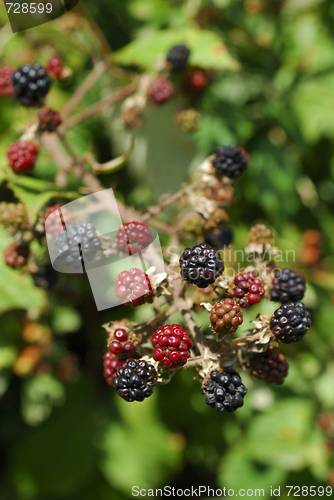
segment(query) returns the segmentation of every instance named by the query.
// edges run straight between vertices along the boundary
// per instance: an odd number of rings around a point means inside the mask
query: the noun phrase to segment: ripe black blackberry
[[[217,249],[220,249],[231,244],[233,241],[233,232],[231,228],[226,224],[225,223],[218,231],[207,233],[205,235],[205,243]]]
[[[12,78],[14,89],[15,97],[19,102],[25,106],[38,106],[43,104],[44,99],[50,88],[52,81],[44,68],[40,64],[36,63],[37,64],[23,66],[17,69]]]
[[[187,65],[188,60],[190,55],[190,50],[187,46],[183,44],[179,44],[172,47],[169,51],[166,58],[171,65],[171,70],[174,72],[178,72],[184,70]]]
[[[217,278],[223,273],[224,267],[224,263],[218,251],[211,247],[205,243],[201,243],[191,248],[186,248],[182,253],[180,259],[180,273],[183,279],[192,284],[194,284],[200,288],[205,288],[209,285],[214,283]]]
[[[225,368],[224,371],[220,370],[214,370],[210,373],[210,377],[202,382],[202,389],[206,404],[219,410],[220,411],[230,413],[243,406],[244,402],[243,399],[247,392],[246,387],[242,384],[242,380],[239,373],[229,368]]]
[[[141,359],[137,360],[129,358],[123,366],[119,367],[113,380],[113,386],[116,390],[119,396],[129,402],[138,401],[142,401],[146,398],[152,395],[157,376],[157,373],[154,366]]]
[[[305,280],[299,273],[288,268],[281,270],[277,269],[275,272],[274,277],[272,281],[270,292],[271,300],[283,303],[290,302],[299,302],[304,296],[306,288]]]
[[[247,167],[248,161],[248,154],[243,148],[234,146],[223,146],[216,149],[216,155],[212,162],[213,165],[216,169],[218,175],[228,177],[232,179],[237,178],[244,172]]]
[[[284,304],[274,312],[273,316],[270,321],[270,328],[277,340],[281,341],[286,344],[299,341],[303,338],[311,324],[310,314],[307,310],[304,304],[300,302],[296,303],[290,303]]]
[[[63,263],[68,266],[72,266],[75,269],[81,269],[81,265],[85,263],[85,261],[92,261],[101,246],[101,242],[97,236],[93,224],[89,223],[83,223],[79,224],[68,224],[65,231],[63,229],[55,239],[55,243],[58,255]],[[81,246],[82,258],[79,249],[79,243]]]
[[[284,354],[271,351],[266,352],[257,354],[252,358],[250,365],[250,370],[251,374],[260,379],[270,383],[282,384],[284,380],[288,373],[289,366]]]

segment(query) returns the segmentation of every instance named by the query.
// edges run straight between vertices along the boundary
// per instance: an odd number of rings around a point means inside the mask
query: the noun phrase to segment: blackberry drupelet
[[[250,365],[250,370],[251,374],[260,379],[270,383],[282,384],[284,380],[288,373],[289,366],[284,354],[271,351],[268,351],[263,353],[257,354],[252,358]]]
[[[243,406],[244,402],[243,399],[247,392],[246,387],[242,384],[242,380],[239,373],[229,368],[225,368],[224,371],[220,370],[214,370],[210,373],[210,377],[202,382],[202,389],[206,404],[219,410],[220,411],[230,413]]]
[[[296,303],[290,303],[284,304],[274,312],[273,316],[270,321],[270,328],[278,341],[281,341],[286,344],[299,341],[303,338],[311,324],[310,314],[303,303],[300,302]]]
[[[228,177],[232,179],[237,178],[246,170],[248,162],[248,154],[243,148],[234,146],[223,146],[216,149],[216,153],[215,157],[212,161],[213,166],[215,167],[218,175]]]
[[[43,104],[44,99],[50,88],[52,81],[44,68],[40,64],[36,63],[37,64],[23,66],[17,69],[12,78],[14,89],[15,97],[19,102],[25,106],[38,106]]]
[[[227,225],[225,223],[218,231],[207,233],[205,235],[205,243],[217,249],[220,249],[226,246],[229,246],[233,241],[233,232],[231,228]]]
[[[160,105],[168,101],[172,97],[174,90],[172,83],[164,76],[160,76],[154,80],[149,86],[148,91],[148,96],[153,103]]]
[[[169,51],[166,58],[171,65],[171,70],[174,72],[179,72],[183,70],[187,65],[190,54],[190,50],[187,46],[183,44],[179,44],[172,47]]]
[[[299,302],[304,296],[306,288],[305,280],[299,273],[288,268],[281,270],[277,269],[273,278],[270,292],[271,300],[283,303],[290,302]]]
[[[61,260],[65,265],[74,267],[72,269],[80,269],[87,259],[87,261],[92,261],[101,246],[101,242],[97,236],[95,228],[92,223],[82,223],[80,224],[69,224],[66,226],[66,230],[62,230],[59,235],[55,239],[55,243],[58,255],[59,255]],[[79,243],[81,247],[82,257],[81,257],[79,249]]]
[[[152,395],[157,376],[157,373],[154,366],[142,359],[137,360],[133,359],[128,359],[125,364],[117,369],[116,375],[113,381],[113,386],[120,397],[129,402],[138,401],[142,401],[146,398]]]
[[[30,173],[34,168],[39,153],[39,149],[37,145],[31,142],[23,141],[16,141],[10,145],[7,149],[7,153],[9,164],[13,171],[17,175]]]
[[[216,303],[211,311],[210,316],[210,321],[212,328],[216,333],[221,334],[229,334],[234,332],[237,330],[238,326],[242,324],[243,320],[243,314],[237,301],[233,299],[227,298]]]
[[[131,255],[138,253],[143,250],[151,244],[152,240],[152,233],[150,228],[146,224],[135,221],[123,224],[119,228],[116,237],[118,249],[122,251]]]
[[[224,263],[218,251],[211,247],[205,243],[202,243],[191,248],[186,248],[182,253],[180,260],[180,273],[182,278],[192,284],[194,284],[200,288],[205,288],[209,285],[214,283],[217,278],[223,273],[224,267]]]
[[[171,325],[165,325],[158,329],[152,336],[151,341],[155,348],[152,352],[153,359],[161,363],[171,369],[185,365],[190,354],[190,349],[192,348],[193,344],[187,330],[183,329],[181,325],[175,324]]]

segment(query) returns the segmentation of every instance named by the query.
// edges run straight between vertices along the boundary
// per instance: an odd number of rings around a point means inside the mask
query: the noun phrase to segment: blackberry
[[[14,93],[14,89],[12,79],[12,77],[16,70],[13,68],[9,66],[5,66],[0,68],[0,95],[4,97],[12,96]]]
[[[44,132],[48,132],[50,133],[55,132],[62,122],[62,119],[60,113],[44,105],[40,110],[38,114],[39,125],[38,126],[38,130],[40,133]]]
[[[134,221],[129,223],[123,224],[119,227],[116,237],[118,249],[130,255],[132,255],[144,250],[145,248],[151,244],[152,240],[152,233],[150,229],[146,224]]]
[[[210,316],[210,321],[212,328],[216,333],[221,334],[229,334],[234,332],[237,330],[238,326],[242,324],[243,320],[243,314],[238,303],[234,299],[226,298],[216,303],[211,311]]]
[[[117,355],[121,359],[125,359],[134,356],[135,352],[135,346],[138,342],[134,335],[127,329],[122,328],[118,328],[108,337],[108,348],[111,353]]]
[[[28,174],[34,169],[36,160],[38,156],[39,150],[38,146],[31,142],[23,141],[16,141],[10,145],[7,149],[7,154],[9,162],[9,166],[11,167],[15,174]]]
[[[43,104],[44,99],[50,88],[52,82],[45,69],[39,64],[37,63],[33,65],[26,65],[17,69],[12,78],[15,96],[18,101],[25,106],[38,106]]]
[[[305,289],[306,289],[305,280],[299,273],[292,270],[288,268],[281,270],[277,269],[275,272],[274,277],[272,281],[270,292],[271,300],[283,303],[290,302],[298,302],[304,297]]]
[[[73,218],[71,213],[66,207],[62,207],[58,204],[52,206],[47,208],[44,214],[45,229],[55,237],[57,237],[62,229],[66,229],[67,225],[71,223]],[[59,213],[60,210],[61,216]]]
[[[247,167],[248,161],[248,154],[243,148],[234,146],[224,146],[217,148],[215,157],[212,161],[213,166],[215,167],[218,175],[228,177],[232,179],[237,178],[244,172]]]
[[[243,399],[247,392],[246,387],[242,384],[242,380],[239,373],[229,368],[225,368],[224,371],[220,370],[215,370],[211,371],[209,378],[204,380],[202,385],[202,389],[206,404],[219,410],[220,411],[230,413],[243,406],[244,402]]]
[[[133,268],[129,271],[122,271],[118,276],[115,286],[115,293],[117,298],[121,299],[124,305],[128,305],[132,307],[137,307],[147,302],[152,304],[153,300],[153,291],[150,279],[146,273],[136,268]]]
[[[238,300],[240,307],[245,308],[249,307],[251,305],[258,303],[261,299],[265,292],[263,285],[263,280],[255,275],[253,272],[249,272],[237,275],[234,280],[234,286],[233,291],[234,295]]]
[[[141,359],[137,360],[133,359],[128,359],[125,364],[117,369],[116,375],[113,381],[113,386],[120,397],[129,402],[138,401],[142,401],[146,398],[152,395],[157,376],[157,373],[154,366]]]
[[[257,354],[252,358],[250,365],[250,370],[251,374],[260,379],[270,383],[282,384],[284,380],[288,373],[289,366],[284,355],[280,353],[269,351],[263,353]]]
[[[190,350],[193,345],[192,341],[187,331],[177,324],[165,325],[158,329],[152,336],[151,341],[155,348],[152,352],[153,359],[161,363],[171,369],[185,365],[190,354]]]
[[[171,70],[174,72],[179,72],[183,70],[187,65],[190,54],[190,50],[187,46],[183,44],[179,44],[172,47],[169,51],[166,57],[167,61],[171,64]]]
[[[160,76],[152,82],[149,86],[148,91],[148,96],[155,104],[160,105],[168,101],[172,96],[174,92],[173,84],[164,76]]]
[[[300,302],[296,303],[290,303],[284,304],[274,312],[273,316],[270,321],[270,328],[278,341],[281,341],[286,344],[299,341],[303,338],[311,324],[310,314],[307,310],[304,304]]]
[[[0,205],[0,222],[10,234],[14,234],[18,231],[23,231],[29,227],[29,223],[27,211],[25,206],[21,203],[10,203],[2,202]]]
[[[217,249],[220,249],[226,246],[229,246],[233,241],[233,232],[231,228],[226,224],[220,228],[220,230],[208,233],[205,234],[205,243]]]
[[[92,223],[82,223],[80,224],[68,224],[65,231],[64,228],[55,239],[55,243],[58,255],[63,263],[68,266],[72,266],[73,269],[81,269],[86,260],[91,261],[93,260],[97,252],[101,248],[101,243],[96,234],[96,231]],[[79,243],[81,246],[81,252],[79,250]],[[82,258],[80,254],[82,252]]]
[[[4,259],[7,265],[14,268],[18,268],[24,266],[27,262],[29,255],[29,246],[25,244],[19,243],[11,243],[4,251]]]
[[[47,62],[46,66],[46,70],[52,77],[56,79],[60,77],[61,77],[62,73],[63,73],[64,67],[62,60],[59,56],[54,56]]]
[[[180,273],[182,278],[192,284],[194,284],[200,288],[205,288],[209,285],[214,283],[217,278],[223,273],[224,267],[224,263],[218,251],[211,247],[205,243],[202,243],[191,248],[186,248],[182,253],[180,260],[180,266],[181,270]]]

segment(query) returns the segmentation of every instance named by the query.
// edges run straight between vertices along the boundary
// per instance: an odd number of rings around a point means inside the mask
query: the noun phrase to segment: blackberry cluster
[[[233,232],[231,228],[226,224],[224,224],[218,231],[207,233],[205,235],[205,243],[217,249],[220,249],[226,246],[229,246],[233,241]]]
[[[64,66],[62,61],[60,57],[59,56],[55,56],[50,59],[46,65],[46,69],[49,74],[54,78],[59,78],[64,70]]]
[[[123,224],[119,227],[116,237],[118,249],[130,255],[133,255],[142,251],[151,244],[152,240],[152,233],[150,228],[146,224],[134,221],[129,223]]]
[[[171,70],[174,72],[179,72],[183,70],[187,65],[190,54],[190,50],[187,46],[183,44],[178,44],[180,45],[173,46],[169,51],[166,58],[168,62],[169,62],[171,66]]]
[[[45,69],[39,64],[37,63],[33,65],[26,65],[17,69],[12,78],[15,96],[18,101],[25,106],[38,106],[43,104],[44,99],[50,88],[52,82]]]
[[[130,359],[117,369],[116,375],[113,380],[113,386],[120,397],[129,402],[138,401],[142,401],[146,398],[152,395],[157,376],[157,373],[154,366],[141,359],[140,360]]]
[[[300,302],[296,303],[290,303],[284,304],[274,312],[273,316],[270,321],[270,327],[277,340],[287,344],[299,341],[303,338],[311,324],[310,314],[307,310],[304,304]]]
[[[248,272],[241,274],[237,275],[234,280],[234,287],[233,292],[235,297],[239,299],[238,302],[241,308],[246,308],[259,302],[265,293],[265,290],[263,286],[263,280],[255,275],[253,272]]]
[[[55,243],[58,255],[63,263],[68,266],[70,266],[74,269],[81,269],[86,260],[91,261],[93,260],[97,252],[101,248],[101,243],[98,237],[97,238],[95,227],[90,223],[83,223],[79,224],[68,224],[65,231],[63,229],[55,239]],[[79,243],[81,246],[81,252],[79,250]],[[79,254],[82,252],[82,256]]]
[[[0,222],[10,234],[14,234],[18,231],[23,231],[29,227],[29,223],[27,211],[25,207],[22,203],[10,203],[2,202],[0,205]]]
[[[44,132],[48,132],[50,133],[55,132],[62,122],[62,119],[60,113],[47,106],[43,106],[40,110],[38,114],[39,125],[38,126],[38,130],[40,133]]]
[[[232,179],[237,178],[246,170],[248,162],[248,155],[244,149],[240,147],[232,146],[224,146],[217,148],[215,157],[212,162],[213,165],[216,169],[218,176],[225,176]]]
[[[224,371],[214,370],[210,373],[210,378],[204,381],[202,387],[203,392],[206,404],[219,410],[220,411],[230,413],[243,406],[244,402],[244,396],[246,395],[247,391],[246,387],[242,384],[242,380],[239,373],[229,368],[225,368]]]
[[[12,79],[12,77],[15,72],[15,68],[13,68],[9,66],[5,66],[0,68],[0,95],[4,97],[8,97],[13,95],[14,93],[14,89]]]
[[[39,149],[37,145],[31,142],[23,141],[16,141],[10,145],[7,149],[7,154],[9,162],[9,165],[16,174],[28,174],[34,169],[37,158],[38,157]]]
[[[27,262],[29,255],[29,246],[21,243],[11,243],[4,251],[4,259],[7,265],[14,268],[18,268],[24,266]]]
[[[229,334],[235,332],[239,326],[243,323],[243,314],[238,303],[234,299],[226,298],[216,303],[211,311],[210,316],[210,321],[212,328],[216,333],[221,334]]]
[[[73,219],[72,213],[65,207],[62,207],[58,204],[52,206],[47,208],[44,214],[45,229],[55,237],[57,237],[62,229],[66,228],[69,223],[70,225]],[[59,210],[61,211],[61,215],[59,214]]]
[[[192,348],[193,344],[188,332],[179,325],[174,324],[172,325],[165,325],[158,329],[152,336],[151,341],[155,348],[152,352],[153,359],[161,363],[171,369],[185,365],[190,354],[190,349]]]
[[[116,281],[115,293],[117,298],[121,299],[124,305],[128,305],[132,307],[136,307],[148,302],[149,303],[153,303],[153,291],[150,279],[146,273],[136,268],[133,268],[129,271],[123,271],[118,275],[118,279]]]
[[[153,103],[160,105],[168,101],[172,96],[174,92],[173,84],[164,76],[160,76],[152,82],[149,87],[148,92],[148,96]]]
[[[270,291],[271,300],[283,303],[290,302],[299,302],[304,296],[306,288],[305,280],[299,273],[292,270],[288,268],[281,270],[277,269],[275,272]]]
[[[288,373],[289,366],[284,355],[280,353],[269,351],[257,354],[256,354],[251,361],[250,366],[250,370],[251,374],[260,379],[270,383],[282,384],[284,380]]]
[[[186,248],[182,253],[180,259],[181,277],[185,280],[192,284],[194,284],[200,288],[205,288],[209,285],[214,283],[217,278],[223,273],[224,267],[224,263],[218,251],[211,247],[205,243],[202,243],[191,248]]]

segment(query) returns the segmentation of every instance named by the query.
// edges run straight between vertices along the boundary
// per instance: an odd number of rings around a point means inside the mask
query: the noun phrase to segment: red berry
[[[160,361],[163,365],[167,366],[171,369],[182,366],[187,362],[193,343],[188,333],[181,325],[174,324],[172,325],[166,325],[158,329],[153,335],[151,339],[153,346],[155,347],[152,352],[152,356],[156,361]]]
[[[250,306],[259,302],[264,294],[265,294],[265,290],[263,286],[263,280],[255,275],[253,272],[249,272],[237,275],[234,280],[234,285],[235,285],[233,290],[234,296],[238,298],[238,303],[242,308],[246,308]]]
[[[148,91],[148,96],[155,104],[159,105],[164,103],[168,101],[172,96],[174,92],[173,84],[164,76],[160,76],[150,84]]]
[[[62,122],[61,116],[59,112],[50,108],[44,105],[40,110],[38,114],[39,123],[38,130],[40,132],[54,132],[59,126]]]
[[[14,94],[14,89],[12,79],[12,77],[16,70],[13,68],[9,66],[5,66],[1,68],[0,69],[0,95],[6,97],[10,96]]]
[[[123,350],[123,346],[120,342],[115,340],[116,341],[112,341],[109,345],[109,350],[114,354],[120,354]]]
[[[116,238],[117,240],[117,246],[121,251],[132,255],[141,251],[151,244],[152,240],[152,233],[150,228],[146,224],[135,221],[129,223],[123,224],[119,227]]]
[[[129,305],[132,307],[137,307],[147,302],[152,303],[153,301],[153,292],[151,282],[147,274],[135,268],[134,268],[129,271],[124,271],[119,274],[116,284],[115,293],[117,297],[121,299],[124,305]]]
[[[28,174],[34,169],[36,160],[39,152],[38,146],[33,143],[25,141],[16,141],[9,146],[7,150],[7,154],[9,161],[9,165],[16,174]]]
[[[213,329],[215,333],[222,334],[229,334],[234,332],[237,330],[238,326],[242,324],[243,320],[243,314],[241,310],[240,311],[240,306],[235,299],[226,298],[216,303],[211,311],[210,318],[210,322]]]
[[[209,80],[208,73],[204,70],[200,68],[195,68],[190,70],[190,71],[186,76],[183,84],[183,88],[186,93],[191,96],[195,97],[201,94],[208,84]]]
[[[66,227],[67,224],[71,224],[73,219],[72,214],[66,207],[62,207],[58,204],[52,206],[47,208],[44,214],[45,229],[55,237],[57,237],[62,229]]]
[[[59,78],[64,69],[64,66],[62,61],[60,57],[58,56],[54,56],[54,57],[50,59],[46,65],[46,70],[50,73],[53,78]]]

